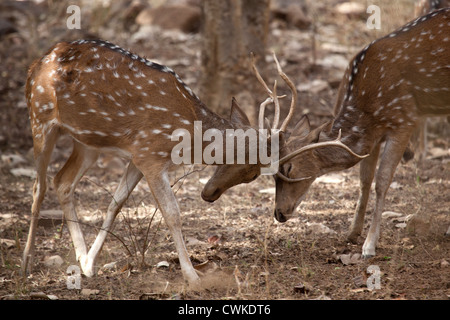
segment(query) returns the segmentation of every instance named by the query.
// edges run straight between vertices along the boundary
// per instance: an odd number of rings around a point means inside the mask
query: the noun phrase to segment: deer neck
[[[245,150],[237,138],[233,137],[240,128],[244,132],[254,129],[250,126],[237,124],[228,119],[221,116],[213,112],[200,102],[195,109],[195,114],[193,124],[189,130],[192,138],[192,148],[193,152],[191,154],[193,163],[212,164],[223,164],[231,162],[229,156],[233,155],[234,161],[237,161],[237,155],[244,150],[246,159],[248,159],[249,147],[246,143]],[[214,158],[214,163],[208,160],[208,156]],[[258,130],[254,130],[257,139]],[[201,160],[199,155],[201,153]]]
[[[332,141],[338,137],[339,132],[341,132],[341,141],[355,153],[361,155],[369,154],[380,139],[380,135],[374,127],[370,125],[369,120],[364,118],[364,112],[358,113],[355,107],[352,106],[342,107],[338,115],[328,123],[328,130],[322,131],[319,138],[319,142],[328,141]],[[347,169],[357,164],[361,159],[354,156],[345,150],[334,147],[328,147],[314,150],[320,162],[320,175],[336,171]]]
[[[236,129],[236,126],[227,118],[221,116],[213,112],[207,108],[204,104],[200,102],[196,107],[194,113],[195,111],[195,115],[196,121],[200,121],[202,126],[203,131],[211,129],[217,129],[225,135],[226,129]]]

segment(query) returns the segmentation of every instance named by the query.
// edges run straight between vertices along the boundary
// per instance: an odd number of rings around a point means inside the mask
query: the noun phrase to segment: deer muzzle
[[[206,187],[202,190],[201,195],[202,199],[205,201],[209,202],[213,202],[217,200],[221,196],[223,192],[221,189],[217,188],[208,188]]]
[[[282,223],[286,222],[289,219],[282,213],[284,212],[280,209],[275,209],[274,212],[275,219],[279,222]]]

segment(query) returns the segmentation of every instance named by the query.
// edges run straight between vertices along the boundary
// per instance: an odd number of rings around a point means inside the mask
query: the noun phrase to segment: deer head
[[[280,149],[279,171],[274,175],[276,186],[276,191],[274,215],[278,222],[286,222],[292,215],[296,207],[300,204],[309,188],[316,178],[326,173],[329,169],[336,170],[340,163],[342,163],[342,169],[350,167],[367,156],[361,156],[356,154],[347,146],[341,142],[341,131],[339,131],[336,139],[330,141],[329,138],[333,123],[333,121],[329,121],[315,129],[311,130],[308,117],[305,115],[300,120],[292,131],[289,137],[285,143]]]
[[[217,167],[213,176],[208,182],[201,193],[202,198],[206,201],[211,202],[217,200],[224,191],[238,183],[247,183],[253,181],[259,176],[260,166],[256,165],[234,164],[227,165],[222,165]],[[243,130],[252,129],[249,119],[239,106],[236,100],[233,97],[230,115],[230,121],[235,128],[238,128]],[[236,183],[235,180],[231,179],[232,176],[240,177],[240,181]],[[246,140],[245,150],[249,150],[248,140]]]

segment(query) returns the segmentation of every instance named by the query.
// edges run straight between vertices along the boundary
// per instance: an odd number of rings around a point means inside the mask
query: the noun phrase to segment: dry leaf
[[[16,241],[9,239],[0,239],[0,245],[4,246],[8,249],[9,249],[15,246],[16,245]]]
[[[213,235],[208,238],[208,243],[215,245],[220,244],[222,239],[222,237],[218,235]]]
[[[309,293],[312,289],[312,288],[309,284],[305,283],[301,283],[294,286],[294,292],[299,293],[305,294]]]
[[[95,295],[99,294],[100,291],[96,289],[82,289],[81,291],[81,295],[86,296]]]
[[[169,262],[165,261],[161,261],[156,264],[156,268],[169,268],[170,265]]]

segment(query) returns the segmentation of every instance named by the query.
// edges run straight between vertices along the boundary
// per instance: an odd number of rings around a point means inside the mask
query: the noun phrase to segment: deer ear
[[[321,128],[318,141],[324,141],[326,139],[327,135],[331,130],[333,125],[333,121],[329,121],[329,122],[324,124]]]
[[[307,136],[310,132],[310,124],[309,119],[307,115],[304,115],[299,121],[296,125],[292,131],[290,136],[293,137],[303,137]]]
[[[240,126],[250,126],[250,122],[248,118],[244,112],[242,110],[237,103],[236,99],[233,96],[232,101],[231,108],[230,121],[234,124],[236,124]]]

